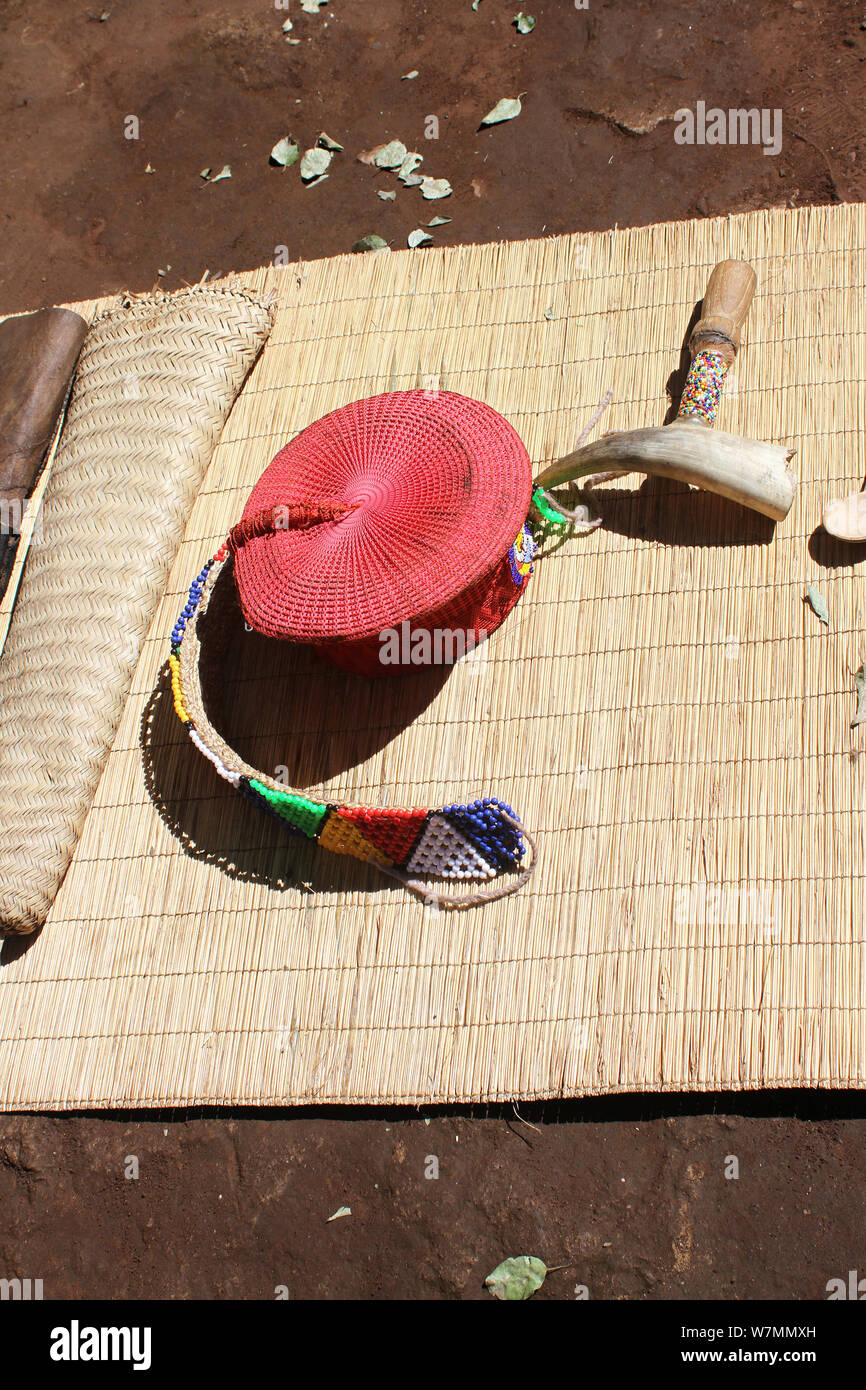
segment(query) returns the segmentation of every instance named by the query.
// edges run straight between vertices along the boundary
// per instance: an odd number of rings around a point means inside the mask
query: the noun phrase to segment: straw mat
[[[6,1108],[283,1102],[446,1102],[622,1091],[863,1084],[866,1079],[866,941],[862,905],[866,849],[864,728],[851,729],[866,603],[859,556],[816,531],[825,499],[860,486],[866,362],[866,210],[862,206],[766,213],[555,240],[338,258],[240,276],[252,293],[278,293],[275,328],[227,423],[192,511],[71,867],[40,936],[5,944],[0,971],[0,1101]],[[731,254],[754,262],[760,287],[718,421],[721,428],[794,445],[801,484],[792,512],[778,527],[712,496],[632,476],[598,491],[604,527],[540,558],[525,596],[477,659],[454,670],[375,682],[287,654],[288,648],[249,633],[229,600],[212,664],[220,727],[247,761],[334,800],[431,805],[494,794],[512,803],[537,838],[540,858],[530,886],[509,898],[462,914],[429,909],[370,867],[295,841],[219,781],[176,723],[164,674],[168,637],[189,583],[241,513],[251,485],[283,443],[327,410],[380,390],[440,386],[485,400],[516,426],[538,470],[569,448],[605,390],[613,390],[606,429],[662,423],[688,322],[713,262]],[[830,613],[827,627],[802,600],[807,583],[820,587]]]

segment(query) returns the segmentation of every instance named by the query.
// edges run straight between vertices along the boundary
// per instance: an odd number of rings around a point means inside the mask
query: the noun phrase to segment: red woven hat
[[[362,646],[406,620],[419,627],[431,619],[484,617],[489,593],[523,524],[531,502],[531,466],[527,452],[513,427],[489,406],[454,393],[415,391],[386,394],[354,402],[314,422],[278,453],[253,489],[241,520],[231,534],[237,586],[245,619],[265,635],[316,644],[332,655],[345,644]],[[487,603],[487,632],[500,620],[522,590],[510,581],[507,602]]]

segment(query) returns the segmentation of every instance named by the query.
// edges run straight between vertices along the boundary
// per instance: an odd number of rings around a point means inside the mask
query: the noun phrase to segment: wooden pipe
[[[29,314],[9,318],[0,323],[0,543],[0,588],[8,575],[10,548],[13,553],[24,502],[31,492],[53,436],[87,327],[84,318],[64,308],[48,308]]]
[[[752,266],[745,262],[734,260],[727,260],[716,265],[710,275],[701,306],[701,317],[690,334],[689,347],[692,360],[699,351],[709,350],[721,354],[729,366],[739,350],[741,332],[752,301],[757,282],[756,274]]]
[[[796,490],[796,477],[789,465],[794,449],[711,430],[723,379],[738,350],[741,332],[757,282],[753,268],[744,262],[730,260],[718,264],[711,274],[701,308],[701,317],[690,336],[691,365],[676,420],[668,426],[608,434],[552,464],[536,478],[536,486],[545,489],[586,476],[608,473],[615,476],[634,471],[674,479],[718,494],[779,521],[788,513]]]

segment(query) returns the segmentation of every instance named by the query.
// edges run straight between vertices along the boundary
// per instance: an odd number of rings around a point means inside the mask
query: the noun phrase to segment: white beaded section
[[[219,775],[236,788],[240,785],[240,774],[229,769],[218,756],[207,746],[194,728],[190,725],[188,729],[190,738],[202,754],[212,763]]]
[[[489,879],[496,876],[496,870],[458,830],[441,816],[435,815],[431,819],[406,868],[406,873],[422,873],[430,876],[461,880],[478,879]]]

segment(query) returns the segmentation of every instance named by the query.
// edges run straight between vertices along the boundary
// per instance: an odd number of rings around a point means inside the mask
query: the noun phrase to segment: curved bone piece
[[[665,427],[608,434],[554,463],[537,477],[536,484],[548,488],[599,472],[627,473],[633,471],[670,478],[716,493],[778,521],[786,516],[793,502],[798,479],[788,464],[795,451],[784,446],[748,439],[679,420]]]

